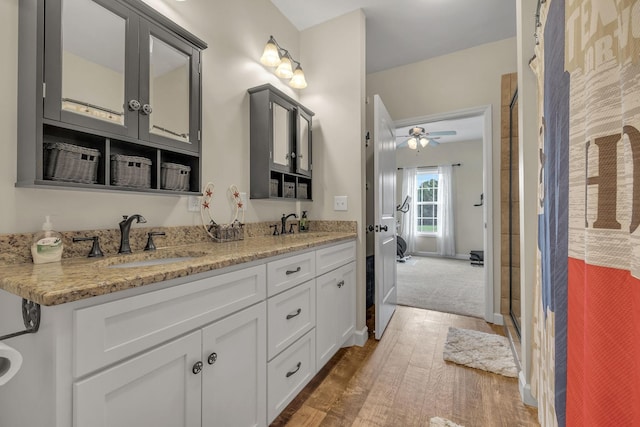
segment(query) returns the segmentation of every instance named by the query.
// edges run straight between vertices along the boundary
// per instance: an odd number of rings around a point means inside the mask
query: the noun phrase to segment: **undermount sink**
[[[135,261],[124,263],[110,265],[106,268],[127,268],[144,267],[169,264],[186,261],[196,258],[193,256],[185,256],[183,257],[176,257],[168,258],[152,259],[140,261]]]
[[[207,255],[207,252],[190,250],[182,248],[178,249],[170,248],[149,252],[141,252],[125,255],[119,255],[107,258],[97,261],[99,267],[108,268],[128,268],[147,267],[171,264],[187,261],[203,256]]]
[[[300,232],[302,233],[292,234],[288,234],[280,235],[280,237],[283,237],[289,239],[307,239],[323,237],[327,236],[330,234],[327,232]]]

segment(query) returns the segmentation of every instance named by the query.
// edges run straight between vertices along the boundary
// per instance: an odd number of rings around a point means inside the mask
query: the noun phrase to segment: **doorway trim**
[[[483,215],[484,228],[483,232],[484,242],[484,248],[485,310],[484,318],[488,322],[500,325],[504,324],[503,316],[499,313],[495,313],[495,303],[494,299],[495,287],[494,283],[493,236],[493,170],[492,166],[493,160],[492,104],[448,112],[416,117],[394,121],[396,128],[410,126],[418,122],[425,123],[480,116],[484,118],[483,129],[483,192],[484,196]]]

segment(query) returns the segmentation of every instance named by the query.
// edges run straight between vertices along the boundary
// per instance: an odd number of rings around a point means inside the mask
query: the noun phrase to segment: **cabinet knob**
[[[138,111],[141,107],[140,101],[133,99],[128,102],[128,107],[130,111]]]
[[[148,104],[144,104],[142,107],[142,114],[147,115],[151,114],[152,112],[152,107]]]
[[[207,361],[209,365],[213,365],[217,360],[217,353],[214,352],[210,354],[207,360]]]
[[[192,370],[193,374],[198,374],[202,371],[203,365],[203,364],[200,360],[193,365]]]
[[[337,287],[340,288],[343,286],[344,286],[345,282],[346,281],[342,280],[341,281],[337,283]]]
[[[290,156],[293,160],[294,159],[296,158],[296,153],[294,152],[292,152]]]
[[[296,366],[293,370],[286,373],[286,378],[288,378],[292,376],[293,375],[298,372],[301,367],[301,362],[298,362]]]

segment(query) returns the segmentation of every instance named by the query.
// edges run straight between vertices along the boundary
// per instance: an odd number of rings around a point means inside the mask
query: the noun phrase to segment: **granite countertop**
[[[0,265],[0,288],[13,294],[42,305],[52,306],[186,276],[323,245],[356,238],[357,234],[353,232],[327,232],[323,231],[281,236],[248,237],[241,241],[221,243],[210,242],[160,248],[154,252],[141,252],[125,255],[114,255],[101,258],[77,258],[63,259],[61,263],[39,264],[25,263],[9,265]],[[159,258],[184,257],[192,257],[187,260],[156,265],[124,268],[108,268],[113,265]]]

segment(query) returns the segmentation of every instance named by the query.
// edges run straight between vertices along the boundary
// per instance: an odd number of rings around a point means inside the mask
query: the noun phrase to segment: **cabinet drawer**
[[[280,260],[269,262],[267,265],[267,295],[271,296],[291,288],[296,285],[302,283],[315,277],[315,255],[313,251],[306,253],[285,258]]]
[[[266,273],[264,264],[242,270],[198,280],[188,283],[108,303],[76,310],[73,316],[74,333],[75,377],[81,376],[168,340],[176,336],[261,301],[266,298]]]
[[[311,280],[301,285],[268,299],[268,359],[270,360],[292,343],[311,329],[315,324],[315,309],[316,305],[315,300],[315,280]]]
[[[326,248],[317,250],[316,253],[316,267],[318,276],[350,262],[355,260],[356,252],[356,245],[354,240],[349,242]]]
[[[268,396],[267,400],[268,410],[268,423],[270,424],[277,416],[293,399],[312,378],[315,374],[315,328],[308,332],[308,333],[268,364],[268,373],[267,377],[268,387]]]

